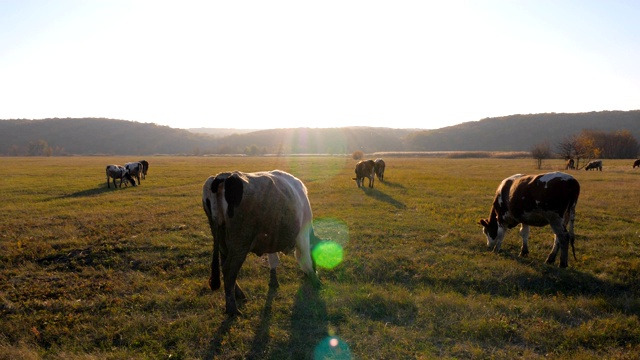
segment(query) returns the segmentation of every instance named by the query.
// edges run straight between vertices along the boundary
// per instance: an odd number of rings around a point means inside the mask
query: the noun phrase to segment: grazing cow
[[[351,180],[355,180],[358,187],[364,186],[364,179],[366,176],[369,180],[369,187],[372,188],[374,187],[374,182],[375,164],[373,160],[363,160],[356,163],[355,171],[356,177]]]
[[[640,159],[638,159],[634,161],[633,168],[640,167]]]
[[[116,179],[120,179],[119,187],[121,188],[123,180],[127,180],[134,186],[136,186],[135,182],[125,167],[118,165],[112,165],[106,165],[106,170],[107,184],[110,189],[110,179],[114,180],[113,181],[114,188],[116,188]]]
[[[568,159],[566,163],[566,167],[565,168],[566,170],[571,169],[575,169],[575,164],[574,159]]]
[[[384,181],[384,177],[385,165],[386,167],[384,160],[380,158],[379,158],[374,161],[374,170],[377,177],[379,181]]]
[[[602,160],[593,160],[595,161],[590,161],[585,167],[585,169],[586,171],[591,170],[597,170],[602,171]]]
[[[580,190],[579,182],[570,175],[560,172],[552,172],[547,174],[531,175],[517,174],[503,180],[497,189],[491,210],[489,218],[480,220],[489,247],[499,251],[507,230],[521,224],[520,231],[522,238],[522,245],[520,256],[528,256],[528,244],[529,226],[543,226],[550,225],[555,236],[554,245],[546,260],[549,265],[554,263],[558,250],[560,250],[560,267],[568,267],[568,247],[570,243],[575,257],[574,241],[575,237],[574,232],[575,210]]]
[[[143,166],[141,162],[128,162],[130,163],[125,163],[124,167],[128,170],[129,174],[137,179],[137,184],[140,185],[141,177],[141,176],[143,172]]]
[[[149,164],[148,161],[144,160],[141,160],[138,162],[142,164],[142,179],[146,179],[147,172],[149,168]]]
[[[267,254],[270,266],[270,287],[278,287],[276,268],[279,262],[278,252],[286,253],[295,249],[295,256],[302,270],[316,286],[320,284],[311,255],[311,240],[316,241],[312,224],[312,213],[306,188],[302,182],[292,175],[282,171],[276,170],[267,172],[246,173],[237,171],[220,173],[207,179],[204,184],[202,202],[213,236],[213,253],[209,285],[212,290],[220,289],[220,261],[222,266],[227,315],[241,314],[237,307],[236,299],[242,299],[246,297],[236,280],[240,269],[248,253],[252,252],[258,255]]]

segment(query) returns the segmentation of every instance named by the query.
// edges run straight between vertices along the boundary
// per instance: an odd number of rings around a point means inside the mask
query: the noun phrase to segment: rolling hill
[[[504,117],[489,118],[434,130],[403,129],[364,127],[274,129],[257,131],[225,129],[177,129],[150,123],[99,118],[59,118],[36,120],[0,120],[0,155],[97,155],[139,155],[172,154],[200,155],[207,154],[349,154],[358,150],[366,153],[400,151],[528,151],[536,144],[547,140],[552,146],[571,135],[577,134],[585,129],[609,132],[627,130],[636,138],[640,140],[640,110],[628,111],[610,111],[579,113],[513,115]]]

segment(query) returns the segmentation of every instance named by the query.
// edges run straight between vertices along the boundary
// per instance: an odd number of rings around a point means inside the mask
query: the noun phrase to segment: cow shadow
[[[222,341],[227,333],[228,334],[230,330],[232,325],[235,321],[237,317],[225,317],[227,318],[223,321],[215,332],[206,355],[205,354],[204,359],[209,360],[215,359],[219,355],[219,351],[221,347]]]
[[[269,332],[272,316],[272,308],[274,300],[277,294],[277,288],[273,287],[269,287],[269,289],[264,307],[261,313],[260,320],[255,331],[255,336],[251,345],[250,350],[246,358],[249,359],[259,359],[264,357],[264,354],[268,347],[269,341],[270,339]]]
[[[363,187],[365,194],[379,201],[385,202],[399,209],[405,209],[407,205],[395,199],[389,195],[374,188],[367,188]]]
[[[130,188],[128,187],[134,188],[131,186],[123,186],[122,188],[116,187],[115,189],[112,187],[108,188],[105,183],[102,183],[95,188],[78,191],[72,193],[60,195],[49,199],[50,200],[63,199],[74,198],[78,198],[89,197],[104,194],[102,193],[112,192],[118,190],[122,190]]]
[[[314,286],[310,281],[304,281],[297,292],[292,312],[290,339],[288,346],[288,352],[293,359],[300,359],[309,358],[309,354],[313,354],[315,347],[328,336],[328,317],[326,304],[320,295],[320,290]]]
[[[406,189],[406,188],[403,184],[399,183],[392,182],[385,180],[386,181],[381,181],[377,180],[376,183],[379,184],[383,184],[386,186],[388,186],[394,188]]]

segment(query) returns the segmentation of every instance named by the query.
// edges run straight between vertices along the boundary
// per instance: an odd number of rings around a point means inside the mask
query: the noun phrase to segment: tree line
[[[590,161],[594,159],[627,159],[637,157],[640,152],[640,146],[636,138],[627,130],[621,130],[609,132],[596,130],[584,129],[580,133],[567,136],[557,143],[555,154],[565,160],[574,159],[574,166],[578,169],[582,168]],[[538,168],[541,167],[542,160],[553,157],[554,153],[551,148],[549,141],[544,141],[533,146],[531,150],[532,157],[537,160]]]

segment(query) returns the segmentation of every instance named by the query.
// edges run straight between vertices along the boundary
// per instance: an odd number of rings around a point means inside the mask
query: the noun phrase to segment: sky
[[[0,119],[25,119],[95,117],[128,120],[180,128],[273,128],[367,126],[435,129],[485,118],[517,114],[640,110],[640,0],[424,0],[410,1],[290,0],[205,1],[185,0],[0,0]]]

